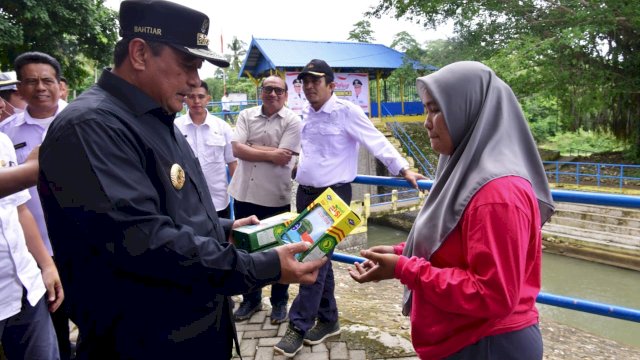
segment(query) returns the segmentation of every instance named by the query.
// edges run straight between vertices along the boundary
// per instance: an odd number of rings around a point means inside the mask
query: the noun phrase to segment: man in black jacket
[[[59,267],[66,289],[71,318],[81,331],[76,358],[110,358],[147,359],[174,358],[230,358],[234,331],[229,296],[257,289],[271,283],[313,282],[323,261],[305,264],[297,262],[292,255],[306,248],[302,243],[254,254],[238,250],[227,241],[231,227],[258,222],[255,216],[235,221],[218,219],[202,171],[187,142],[173,124],[175,113],[182,109],[183,98],[200,82],[198,71],[204,58],[217,66],[229,66],[228,61],[207,49],[209,18],[200,12],[166,1],[128,0],[121,3],[120,14],[121,39],[114,50],[114,70],[106,69],[96,85],[76,99],[54,121],[41,148],[39,189]]]

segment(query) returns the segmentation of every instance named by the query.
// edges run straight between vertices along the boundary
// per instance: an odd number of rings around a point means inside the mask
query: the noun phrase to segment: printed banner
[[[334,73],[335,77],[334,81],[336,85],[333,93],[339,98],[350,101],[355,104],[361,107],[365,113],[370,113],[369,92],[369,81],[367,73]],[[296,113],[300,115],[307,101],[302,88],[302,83],[297,80],[298,72],[286,72],[286,80],[288,88],[288,101],[287,106]]]

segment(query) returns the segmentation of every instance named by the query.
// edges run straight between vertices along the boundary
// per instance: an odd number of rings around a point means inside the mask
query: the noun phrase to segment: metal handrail
[[[558,307],[636,322],[640,322],[640,310],[575,298],[540,292],[537,297],[537,302]],[[640,196],[633,196],[562,190],[551,190],[554,201],[625,207],[634,208],[640,208]],[[412,187],[406,180],[399,178],[376,176],[358,175],[353,182],[361,184],[403,187]],[[365,258],[341,253],[333,253],[332,260],[349,264],[364,262]],[[419,188],[429,190],[434,182],[430,180],[419,180],[418,184]]]
[[[640,165],[617,164],[599,163],[577,162],[549,161],[543,161],[544,165],[553,167],[554,168],[546,171],[547,175],[557,183],[560,183],[560,176],[575,178],[575,183],[580,186],[580,181],[584,178],[595,178],[597,187],[601,186],[602,180],[609,179],[617,179],[619,189],[623,187],[625,181],[634,181],[640,183],[640,177],[625,175],[625,169],[628,173],[628,169],[640,170]],[[602,172],[606,169],[610,169],[613,171],[617,171],[617,175],[609,175]],[[562,171],[560,167],[575,167],[575,171]]]
[[[393,133],[395,138],[399,140],[404,146],[408,150],[409,154],[414,160],[418,162],[423,171],[424,175],[430,178],[434,178],[435,169],[431,163],[421,150],[413,141],[399,122],[388,122]]]

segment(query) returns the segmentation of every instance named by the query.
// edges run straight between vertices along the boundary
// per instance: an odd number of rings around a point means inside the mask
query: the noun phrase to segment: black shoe
[[[271,317],[270,315],[271,320],[271,324],[279,324],[285,322],[287,319],[287,307],[286,302],[285,304],[275,305],[272,308]]]
[[[304,337],[304,343],[310,345],[314,345],[322,343],[326,338],[336,335],[340,334],[341,331],[340,326],[338,321],[331,323],[327,323],[318,321],[315,326],[308,331]]]
[[[294,329],[289,325],[285,334],[281,340],[274,346],[274,350],[279,353],[289,358],[294,357],[298,351],[302,349],[303,345],[303,335]]]
[[[243,301],[238,309],[234,313],[234,321],[241,321],[249,319],[252,315],[258,311],[262,310],[262,303],[260,302],[256,304],[249,302]]]

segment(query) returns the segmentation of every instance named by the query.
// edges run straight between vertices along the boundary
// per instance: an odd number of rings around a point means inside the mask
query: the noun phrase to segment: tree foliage
[[[0,0],[0,69],[4,71],[11,70],[16,56],[27,51],[40,51],[52,55],[61,63],[64,76],[69,80],[72,87],[76,87],[93,75],[93,69],[105,66],[111,62],[113,48],[117,39],[117,13],[103,5],[103,0],[59,0],[55,1],[35,0],[12,1]]]
[[[378,17],[389,12],[398,18],[407,18],[433,29],[448,21],[453,21],[457,39],[445,45],[461,50],[456,60],[476,60],[485,62],[510,84],[519,96],[553,97],[557,100],[558,114],[563,126],[569,129],[604,129],[633,144],[636,158],[640,158],[640,13],[637,2],[622,0],[589,1],[585,0],[565,2],[530,0],[523,1],[485,0],[479,2],[435,0],[382,0],[368,15]]]
[[[228,61],[229,59],[231,69],[236,70],[236,74],[240,69],[242,60],[241,59],[246,53],[247,44],[243,41],[238,39],[237,36],[234,36],[230,44],[227,46],[231,53],[230,55],[227,55]]]
[[[350,31],[347,40],[349,40],[366,43],[372,43],[375,41],[374,32],[371,28],[371,23],[367,20],[361,20],[354,24],[354,28]]]

